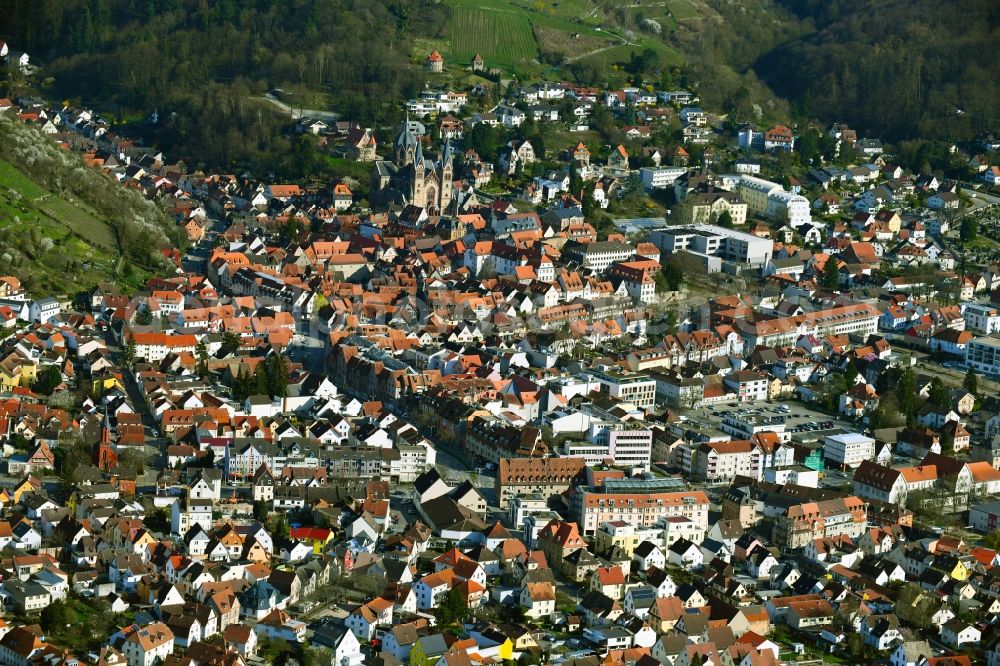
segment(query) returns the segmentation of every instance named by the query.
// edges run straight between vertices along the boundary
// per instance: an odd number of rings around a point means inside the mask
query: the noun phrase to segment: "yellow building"
[[[92,393],[99,396],[103,395],[112,390],[117,389],[125,392],[125,388],[120,379],[115,376],[105,376],[92,380]]]
[[[0,362],[0,389],[9,391],[16,387],[26,387],[34,383],[37,373],[37,365],[16,353],[11,353]]]
[[[969,577],[971,573],[970,569],[961,561],[956,561],[954,566],[951,570],[947,572],[951,578],[960,581],[966,581]]]
[[[594,536],[595,553],[607,557],[616,549],[621,556],[631,559],[638,544],[638,538],[634,526],[622,521],[610,521],[601,524]]]
[[[332,531],[326,528],[316,527],[299,527],[290,529],[290,538],[310,544],[314,554],[322,554],[326,546],[333,537]]]
[[[28,494],[32,494],[38,491],[41,487],[40,481],[29,475],[21,480],[13,490],[13,495],[14,503],[20,503],[23,495]]]
[[[409,660],[410,666],[434,666],[441,657],[448,649],[447,645],[442,634],[431,634],[433,635],[424,636],[416,641],[410,651]]]

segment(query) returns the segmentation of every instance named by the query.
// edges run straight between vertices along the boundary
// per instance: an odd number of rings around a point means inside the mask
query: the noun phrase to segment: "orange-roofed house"
[[[520,599],[520,605],[525,608],[525,616],[534,619],[549,618],[555,611],[555,588],[551,582],[544,581],[535,583],[528,582],[522,589]]]
[[[374,638],[377,626],[391,626],[393,614],[393,602],[379,597],[358,607],[344,621],[345,625],[352,631],[359,641],[366,642],[370,641]]]
[[[989,463],[984,461],[966,463],[967,469],[972,478],[973,487],[980,494],[992,495],[1000,492],[1000,472]]]
[[[621,567],[615,566],[610,567],[598,567],[591,576],[590,589],[598,591],[611,599],[620,600],[623,598],[626,583],[624,574]]]
[[[764,147],[766,151],[779,150],[784,150],[789,151],[793,150],[795,141],[793,133],[787,126],[781,125],[777,125],[764,133]]]
[[[302,195],[302,191],[300,185],[280,184],[272,184],[267,189],[267,195],[271,198],[286,201],[294,197]]]
[[[443,72],[444,59],[437,50],[433,50],[427,57],[425,61],[425,68],[429,71],[435,73],[439,73]]]
[[[788,603],[787,622],[791,627],[798,629],[804,629],[812,627],[829,625],[833,622],[834,610],[829,602],[824,599],[813,600],[805,599]]]
[[[453,569],[444,569],[444,570],[425,576],[413,585],[413,591],[416,596],[418,609],[426,611],[437,607],[443,598],[457,582]]]
[[[346,184],[342,183],[337,183],[333,189],[333,198],[335,210],[340,211],[347,209],[353,204],[353,194]]]
[[[628,170],[629,166],[629,155],[624,146],[619,145],[609,154],[607,167],[613,171],[624,172]]]
[[[460,583],[457,587],[464,603],[466,607],[472,609],[480,607],[487,598],[487,591],[485,586],[474,580],[467,580]]]
[[[469,557],[456,548],[453,548],[434,559],[435,571],[439,572],[443,570],[452,568],[464,561],[473,562],[472,558]]]

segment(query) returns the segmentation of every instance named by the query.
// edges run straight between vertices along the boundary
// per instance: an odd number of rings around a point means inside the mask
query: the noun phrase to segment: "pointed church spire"
[[[416,139],[416,150],[414,159],[414,163],[423,166],[424,159],[423,150],[423,141],[419,139]]]
[[[449,136],[445,141],[442,153],[442,166],[450,165],[453,162],[454,154],[453,150]]]

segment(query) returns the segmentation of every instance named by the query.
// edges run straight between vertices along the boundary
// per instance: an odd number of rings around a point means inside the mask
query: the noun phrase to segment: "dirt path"
[[[255,98],[268,102],[289,115],[292,119],[307,118],[314,118],[329,122],[339,120],[340,115],[334,112],[309,109],[300,109],[284,103],[269,94]]]

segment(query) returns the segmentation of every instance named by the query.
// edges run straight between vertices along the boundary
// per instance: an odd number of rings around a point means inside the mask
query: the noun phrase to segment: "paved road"
[[[224,220],[210,214],[205,221],[205,234],[202,240],[191,245],[186,253],[182,258],[182,268],[189,273],[206,274],[206,264],[218,236],[226,227]]]
[[[311,322],[296,322],[296,333],[289,347],[289,357],[294,361],[300,363],[307,371],[325,374],[325,343],[315,326],[311,326]]]
[[[978,198],[984,200],[987,204],[1000,205],[1000,196],[998,196],[969,188],[963,187],[961,192],[974,198]]]
[[[340,115],[334,112],[309,109],[303,109],[291,106],[281,101],[270,94],[265,95],[257,98],[268,102],[289,115],[292,119],[307,118],[314,118],[322,120],[326,122],[334,122],[340,119]]]

